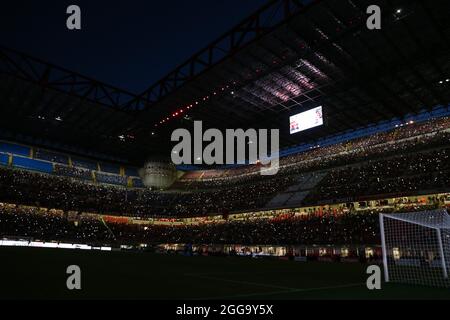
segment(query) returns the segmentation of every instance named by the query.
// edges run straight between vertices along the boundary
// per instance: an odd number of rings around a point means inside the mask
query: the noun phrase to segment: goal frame
[[[387,218],[412,224],[422,227],[427,228],[436,232],[437,243],[441,267],[442,269],[442,276],[444,280],[449,280],[447,261],[450,258],[445,256],[442,238],[442,229],[450,230],[450,228],[448,225],[448,221],[444,224],[440,225],[436,225],[426,224],[411,220],[398,217],[394,214],[389,214],[379,213],[379,222],[381,242],[382,252],[382,256],[384,275],[385,282],[391,282],[389,271],[388,255],[386,243],[385,222],[385,218]],[[445,209],[441,210],[437,210],[433,211],[443,213],[450,219]]]

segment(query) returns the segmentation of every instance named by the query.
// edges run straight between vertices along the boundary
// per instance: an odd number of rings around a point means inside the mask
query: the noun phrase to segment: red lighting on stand
[[[199,100],[196,101],[172,113],[171,116],[159,121],[160,126],[161,125],[167,122],[172,118],[175,118],[183,113],[185,113],[189,110],[196,106],[200,105],[200,104]],[[212,97],[210,96],[214,96],[218,95],[218,91],[212,91],[210,95],[205,96],[201,98],[200,102],[206,102]],[[223,91],[227,91],[225,90],[230,88],[230,86],[228,85],[224,85],[223,87],[218,87]],[[233,82],[233,85],[236,85],[236,82]],[[155,123],[155,127],[159,126]]]

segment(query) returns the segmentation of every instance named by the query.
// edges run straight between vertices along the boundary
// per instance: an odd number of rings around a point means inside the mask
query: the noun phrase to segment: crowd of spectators
[[[127,178],[123,176],[112,174],[105,174],[100,172],[96,172],[95,174],[97,182],[102,183],[114,185],[119,185],[126,186],[127,184]]]
[[[213,179],[209,181],[203,181],[189,190],[154,191],[140,188],[127,188],[125,180],[119,181],[124,187],[116,187],[84,181],[93,178],[90,170],[55,164],[55,175],[49,175],[8,168],[0,168],[0,201],[73,211],[136,216],[195,216],[212,213],[228,213],[238,211],[254,210],[262,208],[275,196],[298,182],[299,176],[306,172],[325,171],[325,178],[310,190],[303,204],[313,205],[318,203],[352,197],[375,195],[400,195],[425,190],[432,190],[448,191],[450,166],[449,156],[450,134],[446,129],[450,126],[449,117],[421,124],[413,124],[384,133],[338,145],[316,149],[282,160],[283,166],[276,176],[263,176],[259,174],[247,174],[240,168],[241,176],[231,179]],[[113,176],[99,174],[100,182],[110,182],[109,178]]]
[[[373,159],[421,149],[450,143],[450,133],[446,130],[450,129],[450,116],[439,119],[435,119],[422,123],[410,123],[389,131],[324,147],[318,146],[308,151],[281,158],[280,163],[280,174],[285,174],[336,167],[336,166],[363,161],[369,158]],[[260,178],[260,166],[254,165],[234,169],[222,170],[209,170],[189,173],[183,177],[186,187],[199,189],[239,183]]]
[[[378,216],[380,209],[365,210],[361,212],[326,210],[319,213],[299,216],[288,214],[269,219],[251,219],[240,221],[225,221],[192,225],[173,225],[133,224],[122,222],[111,222],[107,224],[98,217],[92,216],[81,216],[75,219],[69,219],[63,212],[49,211],[42,212],[35,208],[0,205],[0,234],[7,238],[18,238],[45,241],[56,241],[74,243],[113,245],[164,244],[168,243],[215,244],[264,245],[343,245],[376,244],[380,243],[379,235]],[[420,207],[401,209],[408,211],[432,209],[436,206]],[[399,209],[383,209],[383,212],[393,212]]]
[[[54,174],[59,176],[63,176],[75,178],[83,180],[90,180],[92,179],[92,175],[91,171],[82,168],[65,166],[67,165],[54,164]]]
[[[31,240],[46,241],[67,241],[73,243],[83,243],[110,242],[114,240],[113,236],[101,221],[97,219],[87,218],[78,219],[77,221],[69,221],[64,213],[52,210],[50,211],[44,211],[34,207],[17,207],[0,205],[0,234],[3,238],[12,239],[18,238]]]
[[[182,226],[158,226],[154,225],[146,228],[138,225],[127,225],[121,224],[109,225],[119,242],[150,243],[182,243],[205,244],[234,244],[257,245],[334,244],[379,244],[377,226],[378,215],[367,212],[363,214],[345,214],[338,216],[328,214],[300,217],[288,216],[277,219],[261,219],[242,221],[233,221],[211,224],[190,225]]]
[[[292,177],[282,177],[272,180],[268,183],[262,182],[248,185],[244,194],[239,186],[230,187],[219,192],[197,191],[187,193],[154,191],[143,189],[122,188],[97,184],[90,184],[74,179],[25,171],[0,168],[0,201],[34,205],[60,209],[126,215],[148,216],[153,215],[198,215],[213,212],[228,212],[237,208],[255,208],[262,207],[268,199],[279,190],[288,186],[292,181]]]
[[[447,191],[450,187],[450,148],[445,148],[424,152],[405,154],[390,158],[381,160],[371,160],[356,166],[349,166],[333,170],[325,178],[318,187],[311,191],[304,201],[305,204],[316,204],[326,200],[331,200],[338,201],[342,199],[352,200],[359,197],[374,195],[400,195],[403,193],[412,194],[418,191],[431,191],[438,192],[441,190]]]

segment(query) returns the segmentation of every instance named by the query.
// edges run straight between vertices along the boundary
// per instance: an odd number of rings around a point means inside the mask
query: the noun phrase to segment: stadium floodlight
[[[380,226],[383,254],[383,258],[385,281],[441,287],[450,287],[450,283],[448,275],[450,266],[450,217],[445,209],[410,213],[388,214],[380,214]]]

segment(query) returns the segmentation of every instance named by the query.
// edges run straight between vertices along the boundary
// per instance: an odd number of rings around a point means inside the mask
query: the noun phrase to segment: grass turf
[[[384,283],[382,290],[370,291],[366,288],[366,266],[360,264],[299,262],[242,258],[204,257],[187,257],[176,255],[161,255],[146,253],[83,251],[33,248],[0,248],[0,299],[201,299],[382,299],[450,299],[450,289],[442,289]],[[66,287],[66,267],[73,264],[81,267],[82,291],[69,291]]]

